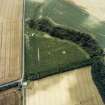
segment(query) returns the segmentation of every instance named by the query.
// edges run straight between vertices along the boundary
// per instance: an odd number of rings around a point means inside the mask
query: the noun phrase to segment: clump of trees
[[[92,76],[95,83],[101,95],[104,102],[105,102],[105,67],[104,60],[101,56],[97,61],[96,59],[92,65]]]
[[[45,32],[54,37],[59,38],[63,40],[69,40],[79,45],[80,46],[89,53],[90,57],[92,57],[103,54],[103,50],[101,49],[97,43],[92,37],[91,35],[84,33],[79,32],[74,30],[66,29],[62,27],[58,26],[60,27],[53,25],[55,24],[53,24],[47,19],[39,19],[37,20],[30,20],[27,22],[30,28],[36,29],[40,31]]]
[[[91,59],[87,61],[82,64],[82,63],[76,66],[76,64],[73,68],[72,66],[71,69],[80,67],[88,65],[92,65],[92,75],[93,79],[95,82],[96,86],[97,86],[100,93],[102,97],[104,102],[105,102],[105,65],[103,60],[103,56],[100,55],[103,55],[103,51],[99,46],[95,40],[93,39],[91,35],[84,33],[79,32],[74,30],[66,29],[65,28],[56,26],[49,21],[50,20],[44,19],[39,19],[37,20],[30,20],[27,22],[29,27],[35,29],[39,30],[40,31],[45,32],[52,36],[63,40],[68,40],[69,42],[69,40],[77,44],[83,48],[84,50],[88,52],[91,58]],[[42,78],[43,77],[49,76],[50,75],[58,73],[56,72],[51,73],[47,72],[43,72],[45,73],[37,73],[37,75],[31,74],[30,76],[26,76],[33,80]],[[64,72],[62,71],[57,71],[60,72]],[[66,71],[68,70],[63,70]],[[69,69],[70,71],[70,68]]]

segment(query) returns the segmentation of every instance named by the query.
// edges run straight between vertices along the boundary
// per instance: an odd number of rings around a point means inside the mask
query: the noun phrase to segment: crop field
[[[52,37],[46,33],[33,30],[29,29],[27,29],[26,32],[27,33],[25,36],[26,41],[25,48],[25,71],[27,75],[32,74],[36,74],[42,72],[48,72],[59,71],[59,69],[63,69],[68,68],[72,66],[80,63],[88,59],[89,59],[89,54],[87,53],[80,47],[76,44],[72,42],[64,40],[61,40],[57,38]]]
[[[102,15],[105,8],[105,4],[103,0],[99,1],[94,1],[94,3],[90,0],[87,1],[81,0],[78,2],[75,0],[26,0],[25,5],[25,26],[24,24],[25,29],[24,33],[25,43],[25,80],[30,80],[26,90],[26,105],[84,105],[104,105],[105,97],[105,85],[104,80],[105,72],[105,68],[103,51],[105,47],[105,15]],[[102,5],[102,6],[97,5],[99,4]]]
[[[22,9],[23,5],[22,0],[0,0],[0,84],[2,84],[19,79],[20,79],[21,75],[21,65],[22,61],[21,63],[22,57],[21,57],[22,55],[22,49],[21,51],[22,47],[21,48],[22,44]]]
[[[33,0],[26,0],[25,10],[25,52],[25,71],[27,76],[25,77],[30,77],[27,75],[40,74],[41,71],[43,76],[44,72],[48,73],[47,72],[59,71],[59,69],[67,69],[72,66],[76,65],[84,61],[88,60],[91,55],[90,53],[94,52],[94,51],[98,52],[99,50],[100,49],[95,49],[98,44],[99,48],[103,49],[105,44],[104,43],[104,38],[99,36],[99,33],[103,32],[104,32],[104,26],[100,29],[102,30],[98,32],[93,29],[95,22],[97,22],[104,25],[104,21],[103,24],[100,18],[97,19],[96,16],[93,16],[92,13],[90,15],[87,10],[81,7],[71,0],[58,0],[60,1],[52,0],[39,0],[41,1]],[[66,34],[65,30],[62,28],[70,30],[74,30],[78,32],[83,32],[87,34],[82,35],[82,36],[77,33],[73,34],[73,32],[72,31],[70,36],[69,32],[66,37],[65,33]],[[43,18],[50,21],[53,25],[50,27],[46,21],[44,19],[41,29],[41,22],[40,22],[39,23],[40,25],[38,26],[38,20],[40,21],[42,19],[43,20]],[[57,31],[56,27],[60,30],[58,30],[59,35],[55,34],[55,36],[54,37],[54,32],[56,33]],[[36,20],[36,27],[40,27],[38,31],[35,27],[34,23]],[[29,27],[29,20],[33,20],[31,25]],[[90,16],[92,20],[89,18]],[[52,35],[50,34],[52,31]],[[58,28],[59,26],[61,29]],[[55,30],[52,29],[56,28],[55,29]],[[73,40],[75,40],[77,41],[73,41]],[[100,55],[98,54],[97,54],[95,55]],[[59,32],[62,31],[61,33]],[[64,39],[62,40],[59,39]],[[80,39],[81,36],[81,40]]]
[[[86,45],[88,49],[91,47],[86,44],[89,43],[93,49],[92,50],[98,52],[94,48],[96,45],[92,46],[90,40],[95,40],[98,46],[103,49],[105,44],[104,37],[105,36],[101,34],[104,32],[104,22],[101,22],[101,19],[98,18],[98,19],[85,9],[76,4],[74,1],[70,0],[26,0],[25,10],[25,42],[26,40],[25,47],[25,71],[27,76],[25,77],[30,77],[27,75],[38,74],[43,71],[48,72],[59,71],[59,69],[67,69],[70,67],[78,64],[89,59],[90,55],[86,50],[86,48],[84,52],[84,48],[85,47],[81,48],[81,43],[87,42],[87,43],[83,44]],[[81,42],[79,46],[78,42],[76,43],[71,42],[73,41],[61,40],[60,40],[59,36],[63,38],[63,34],[60,36],[60,33],[57,38],[53,37],[53,34],[52,36],[48,33],[45,32],[47,31],[41,32],[41,31],[31,27],[27,26],[28,21],[32,19],[34,21],[38,19],[39,20],[43,18],[47,19],[56,27],[61,27],[67,29],[73,30],[86,33],[87,37],[88,37],[87,33],[88,34],[92,37],[91,38],[88,42],[86,41],[81,38]],[[101,29],[101,27],[99,28],[98,26],[98,32],[94,27],[96,26],[95,22],[101,25],[103,25]],[[79,35],[73,35],[75,34],[71,35],[75,37],[76,36],[80,37]],[[87,40],[85,37],[83,38]],[[44,28],[47,27],[46,25]],[[42,26],[43,27],[44,23]]]
[[[63,104],[64,105],[104,105],[104,104],[96,87],[93,81],[91,74],[91,67],[89,66],[90,67],[86,67],[74,70],[75,71],[70,71],[65,73],[54,75],[56,76],[51,76],[43,79],[32,82],[31,81],[26,90],[26,105],[59,105]]]
[[[57,25],[59,25],[72,29],[79,30],[79,31],[91,34],[92,36],[98,43],[102,48],[105,48],[105,30],[105,14],[104,16],[105,7],[104,9],[105,5],[104,0],[100,1],[96,1],[92,2],[93,1],[89,0],[87,2],[82,0],[78,0],[80,1],[78,2],[75,0],[26,0],[26,20],[31,18],[32,19],[42,18],[42,17],[50,19],[53,22]],[[94,3],[94,7],[93,5]]]
[[[0,92],[0,105],[21,105],[21,96],[20,92],[15,89],[12,89],[8,90]]]
[[[105,105],[105,12],[105,0],[77,0],[59,0],[0,0],[0,105]]]

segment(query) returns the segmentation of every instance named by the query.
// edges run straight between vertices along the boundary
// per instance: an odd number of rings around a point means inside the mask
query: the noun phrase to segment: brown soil
[[[9,89],[11,90],[8,90],[0,92],[0,105],[21,105],[21,96],[20,92],[14,89]]]
[[[12,81],[19,79],[21,76],[21,65],[22,53],[21,49],[22,43],[22,14],[23,0],[0,0],[0,84],[6,83]]]

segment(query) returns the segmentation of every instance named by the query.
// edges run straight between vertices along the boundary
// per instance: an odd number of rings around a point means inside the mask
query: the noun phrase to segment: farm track
[[[15,81],[21,79],[21,75],[22,59],[22,18],[23,4],[23,0],[0,0],[0,84],[9,83],[7,82]]]

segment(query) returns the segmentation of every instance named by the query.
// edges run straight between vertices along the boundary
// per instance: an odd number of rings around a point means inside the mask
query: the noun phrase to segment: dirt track
[[[21,44],[22,40],[22,14],[23,0],[0,0],[0,84],[6,83],[12,81],[19,79],[21,76],[21,55],[22,57],[21,53],[22,53],[21,49],[22,43]]]
[[[99,93],[92,79],[91,72],[91,67],[87,67],[79,69],[78,69],[74,71],[70,72],[65,72],[67,73],[60,74],[43,79],[38,81],[32,82],[30,84],[28,88],[27,87],[26,95],[27,99],[26,97],[27,104],[25,105],[104,105],[101,98]]]

